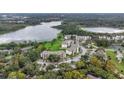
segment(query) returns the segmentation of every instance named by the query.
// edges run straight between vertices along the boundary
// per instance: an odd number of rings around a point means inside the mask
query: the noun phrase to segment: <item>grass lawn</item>
[[[59,35],[58,38],[53,40],[54,41],[44,43],[45,48],[50,51],[57,51],[61,50],[61,45],[63,40],[63,36],[61,35]]]
[[[124,62],[118,63],[118,61],[116,59],[116,53],[115,55],[114,51],[108,50],[106,51],[107,55],[111,57],[112,61],[118,69],[119,71],[123,71],[122,73],[124,74],[124,66]]]
[[[10,60],[12,57],[13,56],[9,56],[5,57],[6,60]]]
[[[112,61],[117,62],[116,58],[116,54],[113,52],[115,51],[109,50],[106,51],[108,57],[109,56],[110,56]]]

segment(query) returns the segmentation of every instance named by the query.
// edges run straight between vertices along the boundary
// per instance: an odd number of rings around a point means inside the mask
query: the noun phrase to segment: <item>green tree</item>
[[[85,63],[82,61],[78,62],[75,63],[77,69],[81,69],[85,67]]]
[[[25,79],[26,75],[23,73],[19,71],[17,72],[10,72],[8,76],[9,79]]]
[[[85,74],[80,72],[76,70],[71,71],[65,72],[64,77],[64,78],[69,79],[80,79],[85,77]]]
[[[45,50],[46,49],[44,45],[42,44],[41,44],[37,47],[36,51],[39,53]]]
[[[57,66],[62,70],[67,70],[65,71],[72,70],[72,68],[69,63],[62,63]]]
[[[27,52],[28,56],[32,62],[36,61],[39,57],[39,55],[36,51],[32,50],[33,51],[29,51],[28,54]]]
[[[97,46],[102,47],[106,47],[110,46],[112,42],[109,41],[105,39],[101,40],[97,39],[96,41],[95,39]]]
[[[47,79],[57,79],[57,73],[54,71],[48,71],[48,72],[44,74],[42,78]]]
[[[48,58],[49,61],[52,62],[56,62],[60,61],[60,56],[51,54]]]
[[[33,65],[32,64],[28,64],[24,67],[23,72],[27,75],[31,75],[32,77],[35,73],[35,71],[34,73],[35,69]]]
[[[81,56],[81,60],[87,62],[89,58],[88,54],[83,55]]]
[[[39,72],[39,70],[40,66],[36,63],[30,63],[26,64],[26,65],[23,69],[22,71],[27,75],[33,76],[38,74]]]
[[[109,59],[106,63],[105,68],[107,71],[112,72],[113,72],[114,74],[115,70],[117,70],[117,69],[114,63],[110,60]]]
[[[51,64],[47,66],[46,69],[47,70],[51,70],[55,68],[55,66]]]
[[[22,53],[19,57],[19,67],[22,68],[28,63],[32,62],[31,61],[28,57],[23,55]]]
[[[99,67],[103,66],[101,65],[101,61],[97,59],[99,58],[95,57],[97,56],[93,56],[93,58],[92,56],[90,60],[91,64],[92,64],[98,67]]]

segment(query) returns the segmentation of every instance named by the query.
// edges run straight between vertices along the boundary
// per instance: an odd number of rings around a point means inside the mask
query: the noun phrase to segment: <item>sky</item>
[[[124,11],[124,0],[0,0],[0,13],[123,13]]]

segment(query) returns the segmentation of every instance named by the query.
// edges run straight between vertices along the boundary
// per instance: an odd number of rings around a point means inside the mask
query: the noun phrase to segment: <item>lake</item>
[[[108,48],[115,50],[115,51],[120,50],[118,49],[124,50],[124,47],[120,46],[122,45],[112,45]]]
[[[120,33],[124,32],[124,29],[113,28],[107,27],[87,27],[85,28],[85,27],[81,29],[91,32],[100,33]]]
[[[61,31],[59,30],[51,27],[59,25],[61,25],[61,21],[55,21],[53,22],[44,22],[39,25],[33,26],[29,26],[25,28],[12,32],[6,34],[0,35],[0,44],[5,43],[15,42],[26,41],[50,41],[57,37],[57,34]]]

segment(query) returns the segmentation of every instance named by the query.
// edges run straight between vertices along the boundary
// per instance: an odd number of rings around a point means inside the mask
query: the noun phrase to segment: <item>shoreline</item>
[[[115,28],[109,27],[82,27],[81,29],[87,32],[89,32],[97,34],[123,34],[124,33],[124,29]],[[95,32],[95,30],[96,30],[96,31]],[[110,32],[110,30],[111,30],[111,31]],[[112,30],[113,30],[113,31],[112,32]]]
[[[54,25],[53,23],[53,27],[50,23],[49,25],[50,22],[48,22],[47,21],[49,27],[56,30],[55,31],[55,32],[53,32],[57,34],[56,35],[54,34],[55,37],[53,39],[52,37],[50,38],[36,39],[38,38],[34,39],[30,39],[30,38],[25,40],[23,37],[23,39],[21,38],[16,37],[18,38],[13,37],[11,38],[7,38],[5,37],[9,35],[7,34],[12,34],[17,32],[15,31],[19,32],[18,31],[22,32],[20,31],[29,27],[31,26],[25,26],[27,27],[11,32],[3,34],[0,35],[1,36],[3,37],[0,37],[1,40],[0,45],[4,44],[8,44],[12,42],[17,43],[18,45],[18,43],[31,42],[48,42],[52,41],[52,40],[57,38],[57,35],[62,31],[56,28],[54,28],[55,23]],[[40,26],[39,25],[44,25],[42,24],[38,24],[38,25],[34,25],[30,27]],[[45,22],[41,22],[45,24],[47,22]],[[57,29],[58,31],[56,33],[56,31]],[[12,40],[12,38],[14,38],[13,41]],[[42,30],[41,28],[41,30],[40,33]],[[54,22],[53,20],[52,22]],[[52,29],[48,29],[50,30]],[[50,35],[49,33],[48,35]],[[31,31],[32,31],[32,30],[31,29]]]

